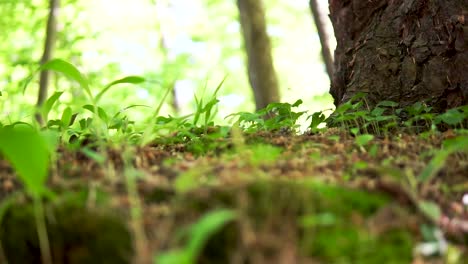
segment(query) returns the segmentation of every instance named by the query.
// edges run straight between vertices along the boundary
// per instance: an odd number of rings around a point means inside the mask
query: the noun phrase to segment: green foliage
[[[196,263],[198,257],[205,244],[209,238],[223,227],[226,223],[235,219],[237,214],[230,210],[216,210],[206,214],[200,219],[185,230],[184,229],[182,235],[187,236],[188,241],[182,249],[170,251],[159,255],[154,258],[154,264],[189,264]]]
[[[457,152],[461,153],[463,152],[468,153],[468,137],[464,136],[460,136],[452,139],[448,139],[443,142],[444,148],[438,151],[431,160],[424,170],[419,174],[418,180],[422,182],[429,182],[439,171],[444,165],[449,155],[453,154]]]
[[[305,111],[297,112],[292,111],[292,108],[296,108],[304,102],[300,99],[293,104],[285,103],[272,103],[263,109],[261,109],[254,113],[244,112],[235,113],[228,116],[229,117],[239,116],[237,121],[246,132],[267,131],[279,131],[283,129],[290,132],[297,132],[299,125],[297,122],[302,115],[306,113]]]
[[[95,103],[98,103],[103,95],[113,86],[119,84],[137,84],[145,82],[145,79],[139,76],[130,76],[120,79],[116,80],[107,85],[96,95],[94,99]]]
[[[447,110],[445,113],[440,114],[432,113],[433,109],[420,102],[417,102],[407,107],[402,108],[398,108],[398,103],[390,101],[383,101],[377,104],[374,108],[370,109],[366,107],[367,103],[365,101],[366,93],[359,93],[347,102],[337,107],[335,110],[325,121],[329,127],[334,127],[339,126],[355,135],[362,133],[368,134],[385,135],[397,133],[404,131],[408,131],[411,133],[422,133],[426,131],[444,131],[448,129],[465,129],[468,122],[468,106],[463,106]]]
[[[50,150],[56,148],[47,145],[47,142],[42,135],[30,127],[19,125],[13,125],[0,128],[0,151],[4,157],[8,159],[17,172],[19,178],[25,186],[28,193],[33,197],[38,198],[46,194],[45,184],[48,174]]]
[[[312,133],[316,133],[320,131],[320,130],[319,126],[325,122],[326,118],[326,117],[321,110],[320,112],[316,112],[309,116],[307,119],[311,119],[311,124],[310,122],[309,128]]]
[[[355,141],[358,146],[362,147],[366,145],[375,138],[373,137],[375,136],[368,134],[362,134],[364,135],[360,135],[356,136]]]
[[[36,72],[48,70],[59,72],[63,74],[73,80],[79,83],[81,87],[86,93],[91,100],[93,97],[90,89],[88,80],[85,77],[75,66],[68,62],[61,59],[53,59],[40,66]],[[31,75],[24,84],[23,90],[25,91],[28,85],[34,76],[35,75]]]

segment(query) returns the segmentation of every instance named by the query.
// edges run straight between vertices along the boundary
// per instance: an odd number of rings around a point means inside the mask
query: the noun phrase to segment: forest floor
[[[53,263],[130,263],[130,257],[134,263],[217,263],[424,263],[468,263],[468,229],[468,153],[452,153],[440,163],[433,159],[445,139],[461,137],[450,130],[425,136],[408,134],[383,137],[376,136],[364,142],[358,142],[355,137],[338,129],[329,129],[317,134],[292,135],[286,132],[261,132],[192,143],[155,143],[140,148],[108,144],[104,161],[64,147],[59,148],[48,186],[61,198],[46,204],[45,213]],[[14,204],[5,210],[0,232],[3,254],[11,263],[39,263],[40,253],[36,234],[33,210],[26,195],[16,195]],[[0,159],[0,199],[5,200],[22,187],[9,164]],[[201,156],[196,150],[200,147],[206,151]]]

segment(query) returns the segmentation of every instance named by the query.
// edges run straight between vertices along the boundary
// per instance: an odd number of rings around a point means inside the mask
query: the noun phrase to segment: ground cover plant
[[[86,104],[63,107],[58,119],[49,118],[49,113],[60,106],[60,99],[66,90],[53,93],[38,112],[45,124],[0,119],[0,263],[303,263],[466,263],[468,256],[468,106],[454,108],[442,114],[436,114],[422,102],[406,107],[384,100],[371,109],[366,105],[366,94],[359,94],[332,112],[309,113],[298,109],[302,102],[271,104],[255,113],[239,112],[226,117],[232,123],[221,126],[213,122],[218,102],[217,93],[224,83],[219,84],[208,97],[196,97],[196,112],[183,117],[161,116],[160,109],[170,90],[166,90],[157,106],[134,105],[124,106],[118,113],[110,112],[100,105],[100,99],[111,89],[118,89],[118,84],[137,84],[145,81],[142,77],[131,76],[112,81],[95,95],[89,88],[91,84],[75,66],[63,60],[51,60],[38,70],[54,70],[78,83],[88,97]],[[144,122],[131,121],[125,113],[135,107],[146,107],[152,116]]]

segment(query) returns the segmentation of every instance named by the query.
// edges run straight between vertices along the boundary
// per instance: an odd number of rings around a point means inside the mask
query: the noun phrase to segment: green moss
[[[47,205],[45,208],[46,222],[53,263],[120,263],[124,264],[129,263],[132,255],[131,237],[125,225],[116,217],[104,212],[86,209],[73,203],[63,203],[59,205]],[[6,212],[0,224],[0,240],[9,263],[37,263],[40,258],[40,250],[36,230],[32,204],[13,204]]]
[[[377,235],[369,231],[369,220],[380,208],[388,205],[389,200],[386,196],[352,189],[319,183],[312,181],[281,181],[260,181],[241,186],[190,192],[185,197],[179,197],[175,206],[181,215],[189,215],[194,211],[200,213],[215,208],[233,208],[239,210],[247,218],[239,219],[240,226],[244,220],[252,226],[252,230],[261,238],[261,233],[276,234],[270,238],[279,240],[291,235],[296,237],[297,247],[301,255],[328,263],[411,263],[413,242],[409,230],[399,229],[389,229]],[[227,249],[221,245],[232,245],[233,233],[237,233],[231,229],[227,234],[231,234],[230,239],[219,233],[207,244],[207,248],[215,249],[225,255]],[[281,250],[281,248],[276,249],[259,247],[247,254],[263,254],[268,255]],[[215,261],[210,262],[209,250],[202,257],[208,263],[220,263]]]

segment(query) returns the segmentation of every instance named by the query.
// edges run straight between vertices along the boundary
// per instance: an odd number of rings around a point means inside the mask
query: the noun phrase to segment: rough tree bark
[[[51,59],[54,45],[56,37],[57,27],[57,18],[59,6],[59,0],[49,0],[49,12],[46,29],[44,45],[44,49],[42,57],[40,61],[41,65],[45,63]],[[37,104],[36,104],[39,109],[42,106],[47,97],[47,91],[49,80],[49,71],[41,71],[40,75],[39,84],[39,88]],[[36,114],[36,119],[40,124],[44,124],[42,118],[40,114]]]
[[[424,101],[439,111],[466,104],[468,99],[468,0],[462,0],[371,0],[329,0],[329,7],[338,47],[335,52],[335,71],[330,92],[334,98],[335,106],[345,102],[358,92],[367,92],[370,105],[382,100],[390,100],[398,102],[404,107],[418,101]]]
[[[238,0],[237,3],[240,15],[240,24],[241,24],[245,48],[247,53],[249,81],[254,93],[255,101],[257,110],[265,107],[270,103],[279,101],[279,91],[277,79],[273,64],[273,59],[271,53],[271,44],[266,29],[265,15],[261,0]]]

